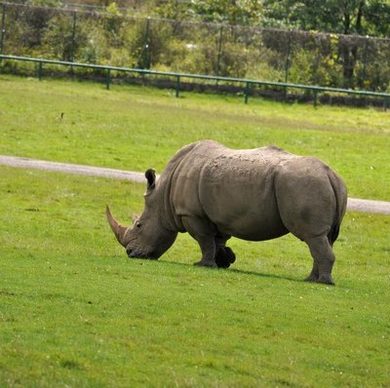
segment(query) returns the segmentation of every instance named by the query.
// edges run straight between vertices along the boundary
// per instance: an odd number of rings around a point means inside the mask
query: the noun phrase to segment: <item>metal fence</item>
[[[0,53],[0,60],[7,60],[21,62],[33,63],[37,65],[37,77],[42,80],[43,74],[43,66],[54,66],[69,67],[72,71],[75,69],[86,69],[100,72],[108,90],[112,81],[112,72],[130,74],[136,77],[142,77],[143,84],[145,81],[145,76],[154,77],[162,77],[170,80],[168,87],[174,85],[176,97],[178,97],[186,84],[186,80],[196,81],[217,82],[226,83],[230,85],[236,84],[235,90],[243,93],[245,104],[256,87],[269,87],[283,89],[286,95],[288,90],[308,91],[312,93],[312,100],[315,107],[318,101],[318,94],[327,92],[338,95],[358,96],[360,98],[374,98],[378,101],[382,101],[383,107],[386,111],[390,103],[390,94],[378,92],[337,88],[279,82],[263,81],[250,79],[182,73],[158,71],[154,70],[120,67],[72,62],[26,57],[4,55]]]
[[[157,70],[163,72],[206,74],[210,76],[263,80],[273,83],[316,85],[329,88],[358,89],[380,92],[390,92],[390,39],[379,39],[350,35],[323,34],[307,32],[243,27],[220,24],[183,22],[163,19],[141,18],[126,14],[80,10],[37,7],[2,2],[0,6],[0,54],[27,57],[38,57],[68,62],[89,63],[107,66]]]

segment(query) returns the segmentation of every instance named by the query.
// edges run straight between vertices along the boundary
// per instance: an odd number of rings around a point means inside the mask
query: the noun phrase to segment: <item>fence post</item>
[[[110,89],[111,77],[111,69],[107,69],[106,74],[106,89],[108,90]]]
[[[248,102],[250,91],[250,83],[248,82],[247,81],[244,89],[244,101],[246,105]]]
[[[42,80],[43,72],[43,63],[40,61],[38,64],[38,78],[40,82]]]
[[[288,81],[288,76],[290,64],[291,45],[291,30],[288,30],[288,35],[287,48],[287,52],[285,64],[285,78],[284,82],[287,83]]]
[[[220,75],[220,64],[222,53],[222,47],[223,29],[223,25],[220,26],[218,43],[217,54],[217,62],[216,71],[216,75]]]
[[[5,31],[5,19],[6,9],[6,5],[4,2],[2,5],[2,18],[1,25],[0,48],[0,54],[3,54],[4,43]]]
[[[76,11],[73,11],[73,17],[72,34],[71,51],[71,56],[70,61],[73,62],[74,62],[75,46],[76,24],[77,15]]]
[[[141,68],[148,69],[150,69],[151,64],[150,43],[150,18],[149,16],[146,20],[145,32],[145,36],[143,44],[143,49],[141,55]]]
[[[180,76],[178,76],[180,75],[176,76],[176,98],[179,98],[180,90]]]
[[[368,52],[367,54],[368,49],[368,45],[369,39],[367,36],[365,39],[365,42],[363,56],[363,66],[361,78],[359,81],[360,88],[364,88],[365,87],[364,83],[366,76],[366,71]]]
[[[314,90],[314,99],[313,104],[314,108],[317,108],[318,102],[318,91],[316,90]]]
[[[312,63],[312,68],[313,70],[311,72],[312,74],[310,83],[316,85],[320,84],[320,82],[318,78],[318,69],[320,65],[320,56],[321,54],[319,50],[316,54],[314,50],[314,55],[315,53]],[[314,37],[315,41],[315,47],[320,47],[320,44],[318,43],[319,37],[319,35],[318,35]]]

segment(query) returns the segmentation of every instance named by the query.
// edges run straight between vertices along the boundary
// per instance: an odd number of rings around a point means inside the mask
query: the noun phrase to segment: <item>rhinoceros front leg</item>
[[[321,236],[306,240],[313,258],[313,268],[310,274],[306,280],[335,285],[331,274],[335,258],[331,245],[328,240],[327,236]]]
[[[234,252],[233,251],[230,247],[226,247],[226,243],[229,238],[230,240],[231,235],[226,235],[218,234],[215,239],[216,243],[216,250],[215,261],[218,267],[221,268],[229,268],[230,265],[235,262],[236,257]]]
[[[202,253],[202,257],[200,261],[194,264],[196,265],[211,267],[217,267],[215,259],[216,252],[215,231],[215,227],[208,220],[198,217],[182,217],[182,222],[186,230],[198,243],[200,247]]]

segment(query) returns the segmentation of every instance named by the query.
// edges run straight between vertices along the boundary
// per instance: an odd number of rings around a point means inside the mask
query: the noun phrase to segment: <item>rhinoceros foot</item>
[[[203,259],[198,262],[194,263],[195,266],[201,266],[214,268],[217,267],[216,263],[211,261],[208,261]]]
[[[216,254],[215,259],[216,265],[220,268],[228,268],[231,264],[235,262],[236,257],[234,253],[230,247],[219,247]]]
[[[334,281],[333,280],[331,275],[329,274],[323,274],[325,275],[320,275],[317,281],[320,283],[328,284],[331,285],[335,285]]]
[[[313,282],[326,284],[331,285],[335,285],[335,284],[331,276],[332,275],[326,275],[316,276],[316,275],[312,273],[304,280],[308,282]]]

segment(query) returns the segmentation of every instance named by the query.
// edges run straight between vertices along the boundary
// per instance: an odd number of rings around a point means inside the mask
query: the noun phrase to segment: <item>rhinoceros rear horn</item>
[[[107,220],[115,236],[118,241],[122,246],[126,247],[125,239],[125,235],[127,230],[127,228],[121,225],[116,221],[112,215],[108,206],[106,206],[106,212]]]

